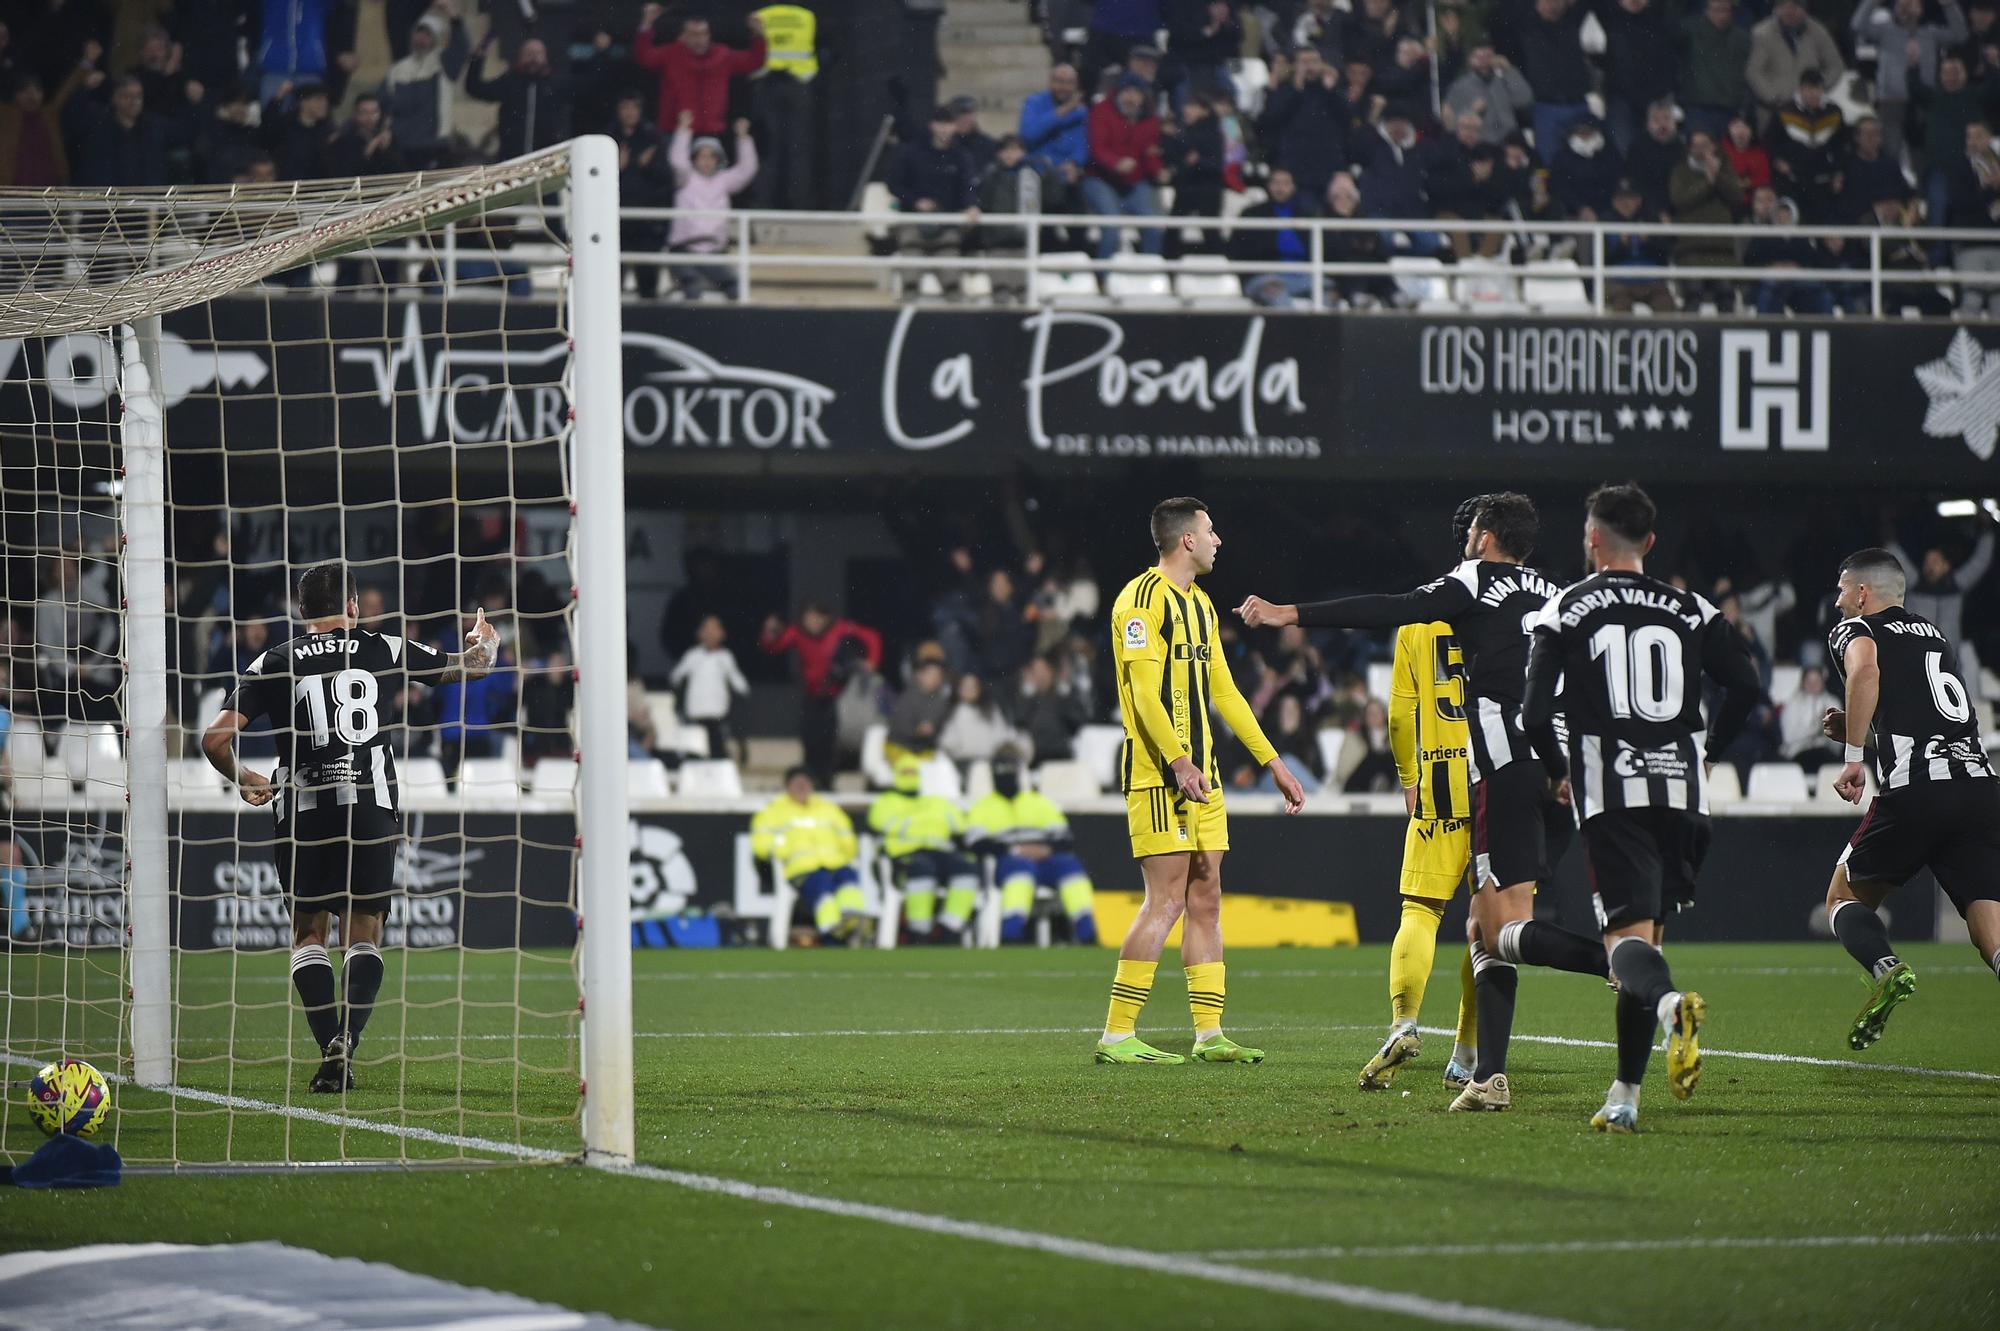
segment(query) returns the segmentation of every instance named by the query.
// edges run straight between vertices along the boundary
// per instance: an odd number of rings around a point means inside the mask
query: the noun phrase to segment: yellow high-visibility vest
[[[798,5],[782,4],[766,7],[754,12],[763,22],[768,51],[765,70],[782,71],[803,82],[815,77],[819,69],[815,46],[816,19],[810,10]]]

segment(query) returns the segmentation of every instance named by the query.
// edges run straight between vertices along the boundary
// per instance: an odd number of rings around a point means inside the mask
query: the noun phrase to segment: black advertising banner
[[[409,814],[388,933],[391,946],[569,947],[576,938],[567,898],[571,876],[571,820],[567,815],[439,814]],[[1824,880],[1850,829],[1848,821],[1821,816],[1714,819],[1714,847],[1695,910],[1673,922],[1674,935],[1687,941],[1811,938],[1823,915]],[[1241,893],[1352,902],[1363,941],[1384,942],[1395,933],[1405,819],[1388,816],[1261,817],[1238,814],[1229,862],[1230,889]],[[175,862],[170,873],[176,945],[189,950],[289,948],[289,920],[270,845],[268,820],[257,813],[174,813]],[[28,867],[29,913],[45,931],[78,946],[117,946],[124,933],[122,818],[114,812],[47,823],[22,820],[16,834]],[[632,919],[661,918],[733,903],[737,837],[748,833],[748,813],[645,814],[632,818],[628,893]],[[1078,814],[1071,819],[1078,850],[1100,888],[1133,891],[1140,887],[1121,814]],[[1593,927],[1580,853],[1571,852],[1540,905],[1586,933]],[[1918,935],[1930,931],[1931,891],[1928,877],[1913,883],[1891,902]]]
[[[616,405],[634,477],[711,472],[782,475],[1134,468],[1189,461],[1298,481],[1434,473],[1440,465],[1509,472],[1673,469],[1682,479],[1967,482],[1991,479],[2000,415],[2000,333],[1936,322],[1546,319],[1044,309],[794,309],[626,304],[624,400]],[[221,447],[241,463],[273,451],[429,460],[472,476],[525,460],[513,445],[562,430],[567,333],[554,303],[399,297],[376,301],[279,295],[232,298],[167,318],[163,354],[170,448],[191,455]],[[97,334],[37,341],[0,340],[0,420],[53,422],[57,434],[90,439],[115,415],[115,346]]]

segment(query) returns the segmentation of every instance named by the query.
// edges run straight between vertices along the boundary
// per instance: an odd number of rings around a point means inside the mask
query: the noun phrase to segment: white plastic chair
[[[1180,260],[1174,280],[1175,293],[1180,300],[1192,306],[1236,308],[1252,303],[1243,294],[1239,275],[1226,270],[1227,260],[1219,255],[1186,255]]]
[[[872,180],[864,187],[861,202],[861,210],[867,214],[889,213],[895,210],[895,202],[893,194],[886,183]],[[879,222],[868,225],[866,232],[867,238],[886,241],[892,235],[889,224]]]
[[[1373,662],[1368,665],[1366,673],[1366,685],[1369,697],[1386,703],[1390,697],[1393,686],[1393,667],[1391,663]]]
[[[1399,291],[1422,311],[1457,311],[1456,303],[1451,299],[1450,286],[1443,263],[1437,258],[1425,256],[1400,255],[1389,258],[1387,266],[1391,277]]]
[[[1709,802],[1712,808],[1738,803],[1743,800],[1743,792],[1737,770],[1733,764],[1721,763],[1708,776],[1706,785]]]
[[[1076,264],[1089,263],[1091,256],[1084,252],[1066,252],[1045,253],[1037,267],[1036,285],[1039,299],[1055,303],[1097,303],[1100,297],[1098,279],[1094,272],[1075,268]]]
[[[629,800],[662,800],[671,797],[671,788],[669,774],[664,764],[656,759],[634,759],[627,762],[627,795]]]
[[[1092,798],[1101,793],[1101,789],[1087,764],[1074,760],[1055,760],[1043,764],[1035,770],[1035,785],[1042,794],[1059,805],[1065,802]]]
[[[980,799],[994,790],[992,762],[982,759],[969,763],[965,774],[963,799],[967,804]]]
[[[429,800],[448,799],[449,791],[441,762],[434,758],[419,757],[400,761],[397,766],[398,783],[402,794],[407,798]]]
[[[864,730],[860,754],[861,769],[869,787],[876,789],[889,789],[893,783],[893,768],[886,756],[887,725],[882,723],[873,723]]]
[[[24,809],[63,809],[75,806],[82,802],[69,781],[64,777],[44,774],[36,777],[15,779],[14,794],[17,806]]]
[[[1458,303],[1472,310],[1499,311],[1520,306],[1514,275],[1510,266],[1484,259],[1467,259],[1458,264],[1452,283],[1453,298]]]
[[[770,946],[776,950],[784,950],[789,946],[790,923],[796,903],[796,894],[778,873],[775,865],[760,865],[752,853],[752,840],[749,833],[743,832],[734,837],[733,905],[738,918],[766,920]]]
[[[1107,725],[1086,725],[1079,730],[1071,744],[1077,761],[1083,763],[1102,789],[1118,787],[1120,775],[1116,769],[1125,736],[1123,726]]]
[[[1797,693],[1802,675],[1802,668],[1795,664],[1773,666],[1770,697],[1780,703],[1791,698]]]
[[[1531,262],[1526,265],[1522,282],[1522,298],[1528,305],[1544,314],[1581,314],[1593,312],[1595,307],[1584,281],[1580,265],[1572,258]]]
[[[1128,253],[1114,256],[1112,269],[1105,274],[1105,294],[1121,305],[1171,304],[1173,300],[1172,284],[1166,272],[1162,255]]]
[[[964,800],[964,785],[960,774],[955,764],[940,754],[923,763],[920,779],[920,790],[923,795],[940,797],[957,802]]]
[[[743,793],[740,774],[735,763],[725,758],[684,762],[679,771],[679,784],[681,796],[689,798],[739,798]]]
[[[1344,730],[1336,728],[1323,728],[1315,732],[1327,784],[1332,785],[1337,777],[1339,762],[1347,736]]]
[[[575,791],[579,764],[575,759],[551,757],[538,761],[533,766],[530,783],[530,792],[536,796],[569,798]]]
[[[1759,763],[1751,766],[1746,794],[1751,802],[1794,803],[1803,802],[1810,798],[1807,782],[1803,771],[1797,764],[1786,762],[1774,763]]]
[[[511,758],[468,758],[462,762],[458,776],[459,794],[469,806],[500,806],[513,807],[522,793],[518,767]]]
[[[656,691],[645,694],[649,719],[656,735],[664,743],[678,728],[679,721],[675,696],[670,692]]]
[[[14,729],[9,738],[4,751],[10,769],[17,780],[37,777],[52,769],[60,771],[60,760],[48,757],[40,727],[33,719],[16,716]]]

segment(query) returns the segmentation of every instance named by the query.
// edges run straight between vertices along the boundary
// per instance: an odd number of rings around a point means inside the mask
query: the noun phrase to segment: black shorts
[[[1949,780],[1878,794],[1839,860],[1852,882],[1885,882],[1897,887],[1928,867],[1962,916],[1975,900],[2000,900],[2000,779]]]
[[[1608,809],[1591,817],[1582,827],[1595,909],[1600,929],[1622,928],[1647,921],[1659,921],[1694,904],[1695,883],[1710,846],[1711,830],[1707,815],[1671,808]]]
[[[1550,794],[1548,774],[1536,760],[1517,761],[1475,782],[1472,788],[1475,891],[1492,882],[1502,887],[1546,881],[1567,849],[1574,831],[1570,813]]]
[[[321,912],[387,915],[395,891],[394,874],[402,836],[401,819],[395,812],[359,803],[350,806],[302,811],[278,824],[278,838],[274,851],[279,876],[295,915]]]

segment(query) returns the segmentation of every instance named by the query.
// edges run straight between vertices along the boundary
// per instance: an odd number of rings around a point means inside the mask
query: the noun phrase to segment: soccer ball
[[[76,1059],[67,1059],[42,1068],[30,1082],[29,1103],[31,1116],[47,1135],[66,1133],[80,1137],[90,1137],[99,1131],[108,1120],[111,1110],[111,1092],[105,1077],[92,1064]]]

